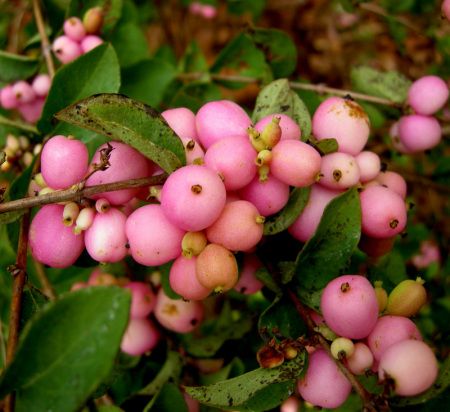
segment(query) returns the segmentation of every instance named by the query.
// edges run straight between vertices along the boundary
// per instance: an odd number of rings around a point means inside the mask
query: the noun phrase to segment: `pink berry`
[[[380,158],[376,153],[369,151],[361,151],[355,158],[359,168],[360,174],[360,181],[364,183],[373,179],[379,174],[381,167],[381,162]]]
[[[111,183],[123,180],[135,179],[150,176],[151,174],[151,163],[139,152],[135,149],[121,142],[112,141],[108,143],[112,148],[109,154],[109,167],[105,170],[100,170],[91,175],[86,182],[86,186],[90,186],[107,183]],[[109,201],[113,205],[123,205],[134,197],[139,191],[139,189],[125,189],[117,191],[102,193],[91,197],[95,199],[103,198]],[[97,149],[91,162],[91,169],[94,164],[100,165],[102,154],[109,150],[109,146],[105,144]]]
[[[71,62],[77,58],[82,54],[82,50],[80,45],[75,41],[64,35],[56,38],[52,45],[52,50],[55,54],[57,58],[62,62],[60,63],[66,64]]]
[[[356,342],[354,345],[354,351],[352,355],[346,358],[345,362],[350,371],[354,374],[359,375],[363,374],[372,367],[374,360],[373,354],[367,345],[361,342]]]
[[[424,76],[415,81],[408,90],[408,95],[407,99],[409,104],[417,114],[426,115],[432,115],[442,108],[445,104],[449,96],[449,91],[446,82],[439,77],[432,75]]]
[[[257,154],[247,137],[239,136],[232,136],[225,139],[221,139],[210,146],[205,153],[204,162],[206,167],[218,173],[222,179],[227,190],[236,190],[240,189],[249,183],[256,176],[257,170],[255,162]]]
[[[450,20],[450,0],[444,0],[441,5],[441,10],[443,17],[445,17],[449,22]]]
[[[86,33],[84,26],[81,20],[77,17],[70,17],[64,22],[63,27],[64,34],[72,40],[79,42],[85,37]]]
[[[125,226],[127,219],[126,215],[114,208],[110,208],[106,213],[97,213],[94,218],[92,225],[85,231],[85,238],[86,250],[93,259],[103,263],[110,262],[117,262],[123,259],[128,254],[127,243],[127,239],[125,231]]]
[[[242,266],[240,272],[238,281],[234,287],[235,290],[239,292],[247,295],[255,293],[262,289],[263,283],[257,279],[256,275],[255,275],[258,269],[263,268],[263,264],[262,263],[255,254],[249,254],[245,253]]]
[[[289,185],[282,182],[270,174],[268,179],[261,182],[258,176],[257,176],[246,186],[239,191],[239,196],[244,200],[246,200],[254,204],[262,216],[268,216],[276,213],[282,209],[285,206],[289,199]]]
[[[272,159],[270,163],[270,172],[279,180],[289,185],[297,187],[305,187],[314,183],[320,171],[321,163],[321,158],[318,152],[311,146],[298,140],[286,139],[288,140],[281,140],[272,150]]]
[[[364,277],[359,275],[344,275],[330,281],[323,291],[320,305],[322,313],[326,323],[334,332],[340,336],[352,339],[362,339],[369,335],[377,322],[378,314],[378,301],[373,287],[369,281]]]
[[[343,404],[349,395],[352,387],[350,383],[338,368],[334,360],[322,349],[316,349],[309,357],[308,364],[308,368],[305,376],[298,381],[298,391],[304,400],[316,406],[327,408],[336,408]]]
[[[369,118],[360,105],[351,100],[338,97],[330,97],[320,104],[313,116],[312,122],[312,126],[314,137],[319,140],[330,138],[334,138],[338,141],[339,152],[344,152],[355,156],[363,149],[368,139],[370,131],[370,127]]]
[[[170,175],[164,184],[161,194],[161,207],[168,219],[175,225],[187,231],[197,231],[202,230],[211,225],[219,216],[225,204],[226,194],[225,187],[217,173],[203,166],[193,165],[188,165],[177,170]]]
[[[251,120],[245,111],[238,105],[232,101],[224,100],[208,102],[200,108],[196,116],[196,126],[199,140],[203,147],[206,149],[214,143],[221,139],[231,136],[239,135],[243,137],[247,137],[247,129],[251,124]]]
[[[407,217],[406,206],[403,199],[396,193],[385,187],[381,186],[371,186],[364,189],[360,194],[362,221],[362,233],[375,238],[387,238],[392,237],[404,230],[406,225]]]
[[[84,54],[89,52],[100,45],[103,44],[103,40],[98,36],[94,35],[88,35],[82,39],[80,44],[82,52]]]
[[[426,268],[433,263],[440,263],[441,259],[440,251],[438,245],[434,241],[430,240],[426,240],[421,242],[420,249],[420,253],[416,254],[411,259],[412,264],[418,269],[422,269]]]
[[[379,183],[380,185],[385,186],[389,189],[396,193],[404,199],[406,198],[407,192],[407,184],[404,178],[399,173],[391,171],[382,171],[375,177],[375,181]]]
[[[61,135],[56,135],[49,139],[42,149],[41,160],[41,172],[44,179],[48,186],[54,189],[62,189],[67,188],[81,181],[87,173],[88,167],[88,158],[89,156],[87,148],[84,143],[78,140]]]
[[[308,201],[302,212],[295,221],[288,229],[288,231],[293,237],[302,242],[308,241],[314,234],[320,222],[325,208],[330,201],[342,193],[341,191],[331,190],[324,187],[318,184],[311,185],[311,190]]]
[[[407,115],[400,118],[398,128],[399,138],[401,142],[409,152],[414,153],[430,149],[436,146],[440,143],[442,136],[442,132],[441,127],[437,119],[433,117],[416,114],[414,115]]]
[[[157,295],[156,305],[154,309],[154,315],[158,322],[166,329],[179,333],[189,333],[198,327],[202,321],[204,316],[204,311],[203,304],[198,301],[192,301],[174,300],[165,295],[164,291],[161,287]]]
[[[217,14],[217,9],[215,6],[207,4],[202,4],[202,6],[200,10],[200,14],[206,19],[213,19]]]
[[[51,267],[64,268],[74,264],[84,249],[84,242],[83,235],[75,235],[70,227],[63,225],[63,213],[64,205],[50,204],[42,207],[34,217],[30,226],[29,237],[29,242],[32,255],[38,261]]]
[[[176,134],[181,138],[192,139],[197,140],[196,119],[195,115],[190,109],[183,107],[178,108],[169,109],[162,112],[161,115]]]
[[[203,300],[211,293],[212,289],[204,287],[197,279],[196,270],[196,265],[197,257],[193,255],[190,259],[183,256],[179,256],[172,264],[169,275],[169,281],[172,288],[175,292],[187,300]]]
[[[397,395],[404,396],[414,396],[419,394],[430,388],[437,378],[438,372],[438,364],[435,356],[431,349],[424,342],[416,340],[403,340],[392,345],[384,352],[380,360],[378,368],[378,375],[380,380],[391,379],[394,381],[394,390]]]
[[[155,306],[156,302],[156,297],[151,288],[148,284],[141,282],[133,281],[135,282],[129,282],[123,287],[130,290],[132,296],[130,312],[130,316],[132,319],[137,318],[146,318],[153,310]]]
[[[160,333],[159,331],[151,320],[143,318],[131,318],[121,341],[121,350],[126,353],[132,356],[139,356],[155,348],[160,339]]]
[[[288,116],[284,114],[272,114],[264,117],[255,124],[255,129],[261,133],[268,124],[272,121],[273,117],[280,117],[280,122],[279,124],[282,130],[281,139],[290,139],[299,140],[301,137],[301,131],[299,126],[293,119]]]
[[[256,207],[250,202],[243,200],[239,200],[225,204],[222,212],[216,221],[206,229],[207,238],[211,242],[220,244],[232,251],[246,251],[257,245],[261,239],[263,234],[263,225],[264,219],[259,213]]]
[[[383,316],[378,319],[375,326],[367,338],[367,343],[373,354],[375,359],[379,361],[384,353],[389,347],[398,342],[403,340],[410,339],[422,340],[421,334],[415,324],[409,318],[401,316]]]
[[[391,143],[394,149],[403,154],[409,154],[412,152],[411,151],[407,149],[403,143],[401,141],[398,134],[398,127],[399,121],[395,121],[391,126],[389,130],[389,136],[391,140]]]
[[[174,225],[167,219],[160,205],[155,204],[151,204],[139,208],[132,213],[128,218],[126,224],[126,233],[129,243],[131,255],[137,262],[143,265],[150,266],[161,265],[168,262],[181,254],[181,242],[185,232]]]
[[[346,153],[338,152],[328,154],[322,157],[321,164],[319,184],[328,188],[337,190],[344,189],[354,186],[360,181],[360,172],[358,164],[355,157]]]
[[[29,103],[20,104],[17,108],[21,115],[24,120],[29,123],[34,123],[40,119],[45,102],[45,98],[39,97],[38,98]]]
[[[1,89],[0,96],[0,102],[2,107],[9,110],[9,109],[13,109],[17,107],[19,103],[19,102],[13,90],[13,86],[11,85],[7,85]]]
[[[31,103],[31,102],[35,100],[36,96],[36,95],[33,89],[29,83],[23,80],[22,80],[13,84],[12,89],[12,91],[16,97],[17,100],[19,104]]]
[[[202,165],[204,162],[204,157],[205,153],[201,146],[199,142],[193,139],[182,137],[181,136],[181,140],[185,149],[186,160],[186,164],[191,165],[189,164],[193,164]]]

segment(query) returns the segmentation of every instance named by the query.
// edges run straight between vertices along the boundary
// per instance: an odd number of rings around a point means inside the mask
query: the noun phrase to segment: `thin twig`
[[[308,312],[296,295],[291,289],[288,293],[298,312],[301,317],[305,322],[310,332],[317,336],[319,342],[322,347],[335,362],[339,369],[348,380],[358,395],[359,395],[363,402],[365,410],[369,412],[377,412],[372,400],[372,396],[361,384],[342,362],[336,359],[332,356],[330,346],[327,340],[323,336],[315,330],[315,325]]]
[[[372,13],[376,14],[385,18],[392,19],[410,29],[418,33],[423,34],[423,30],[412,23],[407,19],[403,17],[395,16],[391,15],[384,10],[380,5],[372,3],[362,3],[358,5],[362,9]]]
[[[316,92],[320,94],[331,94],[341,96],[349,96],[354,99],[361,100],[392,107],[401,108],[402,105],[385,98],[359,93],[353,91],[334,88],[329,87],[323,84],[312,84],[290,81],[291,88],[297,90],[307,90]],[[224,81],[244,83],[248,84],[259,83],[260,79],[245,76],[233,75],[226,75],[213,73],[209,74],[198,72],[188,73],[181,74],[177,77],[183,81],[193,81],[208,78],[218,81]]]
[[[46,31],[41,9],[40,0],[32,0],[33,6],[33,10],[41,42],[42,51],[45,59],[48,72],[50,78],[53,78],[55,74],[55,69],[53,59],[51,53],[51,48],[49,40]]]
[[[41,285],[43,294],[49,298],[51,300],[55,300],[56,298],[56,294],[53,287],[48,278],[45,272],[44,267],[41,263],[35,260],[33,260],[33,261],[38,278]]]
[[[80,201],[84,198],[89,197],[95,194],[132,188],[136,188],[154,185],[159,185],[164,183],[168,175],[164,173],[156,176],[128,180],[117,182],[98,185],[87,187],[83,189],[73,188],[57,191],[40,196],[24,198],[11,201],[0,204],[0,213],[31,208],[35,206],[41,206],[47,204],[69,201]]]

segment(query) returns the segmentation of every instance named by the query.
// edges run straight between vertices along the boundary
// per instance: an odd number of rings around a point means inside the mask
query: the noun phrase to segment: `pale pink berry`
[[[185,150],[186,160],[186,164],[191,165],[189,164],[193,164],[202,165],[204,162],[204,157],[205,153],[199,142],[193,139],[182,137],[180,138]]]
[[[200,14],[206,19],[212,19],[216,17],[217,13],[217,9],[215,6],[207,4],[203,4],[201,5]]]
[[[255,293],[262,289],[263,284],[256,276],[256,272],[260,269],[264,267],[262,263],[259,259],[255,254],[249,254],[245,253],[244,256],[242,266],[240,270],[239,279],[234,288],[235,290],[239,292],[247,295]]]
[[[203,166],[193,165],[188,165],[177,170],[170,175],[164,184],[161,194],[161,207],[168,219],[175,225],[187,231],[197,231],[202,230],[211,225],[219,216],[225,204],[226,194],[225,186],[219,176],[213,171]]]
[[[369,335],[377,322],[378,314],[378,301],[373,287],[369,281],[364,277],[359,275],[344,275],[334,279],[328,283],[322,293],[320,305],[323,316],[327,325],[338,335],[352,339],[362,339]]]
[[[250,202],[255,205],[259,212],[263,216],[268,216],[276,213],[282,209],[287,203],[289,199],[289,185],[282,182],[270,174],[267,180],[261,182],[258,176],[257,176],[246,186],[239,191],[239,195],[242,199]]]
[[[24,120],[29,123],[34,123],[40,119],[45,102],[45,98],[40,97],[29,103],[20,104],[17,108],[21,115]]]
[[[441,5],[441,10],[443,17],[445,17],[449,22],[450,20],[450,0],[443,0],[442,4]]]
[[[250,202],[243,200],[230,202],[225,205],[222,212],[216,221],[206,229],[207,238],[211,242],[220,244],[232,251],[245,251],[249,250],[258,244],[262,237],[263,233],[263,225],[264,219],[259,213],[256,207]]]
[[[72,40],[79,42],[85,37],[86,31],[82,22],[78,17],[70,17],[63,23],[63,28],[64,34]]]
[[[47,96],[51,86],[51,79],[49,75],[47,74],[38,74],[33,80],[31,85],[34,91],[37,96],[43,97]]]
[[[200,412],[200,405],[198,400],[194,399],[185,392],[183,392],[183,396],[188,409],[188,411],[186,412]]]
[[[408,91],[407,101],[412,108],[417,114],[426,115],[432,115],[442,108],[446,103],[449,96],[449,90],[445,81],[438,76],[428,75],[420,78],[413,82]]]
[[[359,168],[360,174],[360,181],[364,183],[369,181],[375,178],[380,173],[381,167],[381,161],[379,156],[375,153],[371,151],[361,151],[355,158]]]
[[[367,343],[374,357],[378,361],[380,360],[384,352],[391,346],[397,342],[408,339],[422,340],[422,337],[416,325],[409,318],[401,316],[383,316],[378,319],[373,329],[367,338]]]
[[[196,273],[196,265],[197,257],[193,255],[190,259],[183,256],[179,256],[172,264],[169,275],[169,281],[172,289],[186,300],[203,300],[211,293],[212,289],[205,287],[198,281]]]
[[[181,138],[197,140],[196,119],[195,115],[190,109],[183,107],[178,108],[169,109],[162,112],[161,115],[165,120],[173,131]]]
[[[272,158],[270,164],[270,172],[279,180],[289,185],[297,187],[305,187],[314,183],[320,171],[321,163],[321,158],[319,153],[311,146],[298,140],[286,139],[279,142],[272,150]]]
[[[121,350],[131,356],[140,356],[156,347],[160,339],[160,332],[151,320],[143,318],[134,318],[130,319],[126,330],[123,336],[121,344]]]
[[[437,378],[438,372],[438,364],[435,356],[431,348],[422,341],[414,340],[404,340],[394,344],[385,351],[380,360],[378,368],[378,375],[380,380],[391,379],[394,383],[394,390],[397,395],[404,396],[414,396],[419,394],[430,388]]]
[[[438,121],[435,117],[416,114],[412,115],[407,115],[400,118],[398,128],[399,139],[409,152],[416,153],[430,149],[436,146],[440,143],[442,136],[442,130]]]
[[[336,190],[345,189],[356,185],[360,179],[360,170],[355,157],[346,153],[338,152],[328,154],[322,157],[321,164],[319,184],[328,188]]]
[[[130,290],[132,298],[131,302],[130,315],[131,318],[144,318],[148,316],[153,310],[155,306],[156,302],[156,297],[151,288],[148,284],[141,282],[133,281],[135,282],[129,282],[123,287]]]
[[[422,269],[426,268],[433,263],[439,263],[441,259],[440,251],[438,245],[434,241],[430,240],[426,240],[421,242],[420,249],[420,253],[414,255],[411,259],[412,264],[418,269]]]
[[[88,160],[89,156],[87,148],[85,144],[78,140],[69,138],[62,135],[56,135],[49,139],[43,147],[41,155],[41,173],[47,185],[53,189],[62,189],[67,188],[81,181],[87,173],[88,167]]]
[[[288,231],[293,237],[302,242],[308,241],[314,234],[320,222],[325,208],[330,201],[342,193],[341,191],[328,189],[318,184],[312,185],[308,201],[302,212],[294,222],[288,229]]]
[[[109,263],[121,261],[128,253],[127,244],[127,239],[125,231],[125,225],[128,218],[116,208],[110,208],[106,213],[97,213],[94,218],[92,225],[85,231],[85,238],[86,250],[93,259],[103,263]]]
[[[181,254],[181,242],[185,232],[170,222],[166,217],[160,205],[155,204],[151,204],[139,208],[132,213],[128,218],[126,224],[126,233],[129,243],[131,255],[138,263],[148,266],[155,266],[164,264],[175,258]]]
[[[118,283],[118,278],[117,278],[111,274],[103,271],[100,267],[96,267],[91,273],[87,282],[88,286],[104,286],[117,285]]]
[[[88,35],[82,39],[80,44],[82,52],[84,54],[89,52],[100,45],[103,44],[103,39],[96,35]]]
[[[11,85],[7,85],[1,89],[0,96],[0,102],[2,107],[9,110],[12,109],[16,108],[18,106],[19,102],[13,90],[13,86],[10,84]]]
[[[361,375],[363,374],[372,367],[374,360],[373,354],[367,345],[361,342],[356,342],[354,345],[354,350],[352,355],[346,358],[345,362],[347,366],[352,373],[356,375]]]
[[[343,152],[355,155],[362,151],[368,139],[370,131],[370,125],[369,118],[360,105],[351,100],[338,97],[330,97],[320,104],[313,116],[312,122],[312,126],[314,137],[319,140],[333,138],[337,140],[339,148],[339,152]]]
[[[280,406],[280,412],[298,412],[300,407],[300,402],[299,398],[294,395],[292,395],[284,401],[283,402]]]
[[[64,268],[73,265],[81,254],[84,248],[84,240],[82,235],[75,235],[70,227],[63,225],[63,212],[64,206],[56,204],[50,204],[42,207],[34,217],[31,223],[29,233],[29,242],[32,255],[38,261],[51,267]]]
[[[247,137],[239,136],[232,136],[225,139],[221,139],[210,146],[207,150],[204,157],[204,163],[206,167],[218,173],[224,183],[226,189],[231,191],[240,189],[252,181],[258,171],[255,162],[257,154]]]
[[[191,332],[199,326],[203,319],[204,315],[204,309],[203,304],[199,301],[192,301],[175,300],[168,297],[161,288],[157,295],[156,305],[154,309],[154,315],[158,322],[166,329],[179,333],[187,333]]]
[[[13,84],[12,89],[13,92],[19,104],[23,104],[30,103],[35,100],[36,96],[36,95],[31,85],[27,82],[23,80],[20,80]]]
[[[301,137],[301,131],[299,125],[290,117],[284,114],[280,114],[272,114],[264,117],[255,124],[254,128],[261,133],[268,124],[272,121],[273,117],[279,117],[280,121],[279,125],[282,132],[281,139],[290,139],[299,140]]]
[[[379,183],[380,185],[385,186],[396,193],[404,199],[406,198],[407,192],[407,184],[403,176],[396,172],[390,171],[382,171],[375,177],[375,181]]]
[[[152,171],[150,162],[139,152],[135,149],[121,142],[112,141],[108,143],[112,148],[109,154],[109,167],[105,170],[98,170],[87,179],[86,186],[92,186],[107,183],[111,183],[124,180],[135,179],[150,176]],[[109,201],[113,205],[123,205],[134,197],[139,192],[139,188],[135,189],[125,189],[112,192],[107,192],[92,196],[93,199],[103,198]],[[91,169],[95,164],[100,166],[102,154],[109,151],[109,146],[105,144],[97,149],[91,162]]]
[[[362,221],[362,233],[375,238],[390,238],[403,231],[406,225],[407,219],[407,213],[405,203],[401,196],[386,187],[380,186],[371,186],[364,189],[360,194]]]
[[[403,154],[409,154],[412,152],[411,151],[407,149],[403,143],[401,141],[398,134],[398,127],[399,121],[395,121],[391,126],[389,130],[389,135],[393,148]]]
[[[298,381],[298,391],[304,400],[314,405],[325,408],[336,408],[343,404],[349,395],[352,387],[350,383],[338,368],[334,360],[322,349],[317,349],[309,356],[306,374],[303,378]]]
[[[75,41],[64,35],[56,38],[52,45],[52,50],[55,54],[57,58],[62,62],[60,63],[66,64],[71,62],[76,59],[82,54],[82,50],[80,45]]]
[[[240,106],[233,102],[228,100],[221,100],[209,102],[202,106],[197,113],[196,118],[196,125],[198,138],[203,147],[206,149],[218,140],[232,136],[239,135],[243,137],[247,137],[247,129],[251,124],[251,120],[247,114]]]

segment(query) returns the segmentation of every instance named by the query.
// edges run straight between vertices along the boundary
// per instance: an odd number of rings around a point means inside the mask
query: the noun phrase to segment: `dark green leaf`
[[[10,127],[16,129],[19,133],[23,132],[27,133],[38,134],[38,132],[36,128],[32,125],[23,122],[19,120],[12,120],[8,118],[1,115],[0,116],[0,125],[2,125]]]
[[[238,14],[243,14],[247,12],[250,12],[255,20],[259,18],[263,11],[266,5],[266,0],[227,0],[228,9],[231,13]]]
[[[26,79],[30,77],[36,73],[39,67],[39,60],[37,59],[10,53],[4,51],[0,51],[0,82],[9,83],[17,80],[21,80]]]
[[[31,411],[35,412],[52,410],[60,412],[78,410],[102,380],[107,377],[113,365],[128,319],[130,300],[130,294],[122,289],[115,287],[95,287],[81,290],[67,294],[56,301],[48,304],[25,327],[14,359],[0,380],[0,398],[15,390],[17,398],[16,411]]]
[[[301,132],[301,138],[305,142],[311,133],[311,117],[307,108],[298,95],[290,87],[288,79],[278,79],[265,86],[260,92],[256,100],[255,107],[253,112],[252,119],[255,123],[264,117],[271,114],[284,114],[289,116],[300,125]]]
[[[166,383],[162,388],[158,395],[154,397],[150,403],[145,407],[144,412],[151,411],[158,412],[162,411],[179,412],[188,412],[188,408],[183,396],[180,390],[175,384],[171,383]]]
[[[39,130],[43,133],[49,133],[52,128],[52,118],[55,113],[69,105],[79,100],[98,93],[113,93],[118,92],[120,85],[120,70],[116,55],[112,47],[107,44],[103,44],[72,62],[64,66],[58,70],[53,80],[43,111],[42,116],[38,123]]]
[[[369,278],[372,282],[379,281],[383,281],[383,288],[389,292],[391,290],[400,282],[408,278],[406,268],[406,264],[404,259],[398,251],[394,250],[388,254],[378,259],[376,264],[370,266],[368,274]]]
[[[281,232],[285,230],[294,223],[297,218],[303,210],[307,203],[310,192],[310,187],[303,188],[294,188],[291,193],[287,204],[281,211],[267,219],[264,224],[264,235],[273,235]]]
[[[295,339],[305,334],[307,330],[305,325],[301,319],[292,301],[286,296],[279,296],[281,297],[276,297],[272,304],[260,315],[258,323],[258,328],[261,338],[267,341],[273,337],[277,338],[282,337]]]
[[[124,68],[134,65],[143,60],[149,58],[149,50],[147,40],[143,31],[139,25],[132,22],[118,25],[111,38],[111,42],[116,52],[121,67]]]
[[[408,90],[412,82],[399,72],[393,71],[382,72],[367,66],[360,66],[352,68],[351,75],[352,84],[355,90],[372,95],[392,100],[393,102],[401,104],[406,101]]]
[[[97,412],[123,412],[123,409],[122,409],[117,406],[113,405],[101,405],[97,408]]]
[[[301,352],[295,359],[285,362],[280,366],[276,368],[267,369],[261,368],[254,370],[234,378],[207,386],[193,387],[186,387],[186,392],[193,398],[198,400],[203,404],[227,410],[254,411],[262,411],[270,409],[278,405],[285,397],[289,396],[289,391],[293,389],[295,382],[302,374],[306,359],[306,352]]]
[[[186,107],[196,113],[202,105],[209,101],[220,100],[222,97],[220,89],[216,84],[210,83],[193,82],[189,84],[183,85],[176,90],[173,95],[170,96],[170,107]]]
[[[361,229],[361,214],[359,196],[356,189],[350,189],[331,201],[327,206],[315,234],[305,245],[297,257],[295,277],[300,286],[309,292],[320,290],[331,280],[339,275],[349,262],[351,256],[359,241]]]
[[[21,328],[23,328],[27,322],[31,319],[33,315],[40,311],[43,306],[48,302],[48,298],[44,295],[36,288],[30,285],[24,290],[22,297],[21,321]]]
[[[309,290],[302,287],[298,287],[300,288],[297,288],[297,295],[304,304],[312,309],[313,309],[318,312],[322,311],[321,310],[320,307],[320,303],[323,289],[313,290]]]
[[[206,58],[204,54],[196,41],[190,43],[186,50],[184,55],[181,60],[179,65],[181,73],[198,72],[207,72],[209,67]]]
[[[161,281],[161,285],[163,289],[165,294],[171,299],[177,300],[182,298],[181,296],[174,291],[173,290],[170,284],[169,277],[171,267],[173,263],[173,261],[171,261],[159,267],[159,270],[161,275],[160,279]]]
[[[279,286],[275,280],[273,278],[270,273],[265,267],[261,267],[256,271],[255,276],[257,279],[261,281],[264,285],[265,286],[273,292],[278,295],[282,294],[282,292]]]
[[[286,77],[292,74],[297,64],[297,49],[291,37],[283,31],[275,29],[269,29],[257,28],[250,31],[250,36],[260,50],[264,53],[265,57],[273,72],[274,78]]]
[[[319,141],[315,140],[316,141],[311,142],[315,149],[318,150],[321,155],[324,155],[332,153],[338,151],[338,144],[335,138],[330,138],[328,139],[324,139]]]
[[[89,129],[113,139],[118,139],[132,146],[159,165],[163,169],[169,173],[185,164],[185,158],[184,147],[181,141],[160,115],[151,107],[122,95],[114,94],[100,94],[83,100],[60,111],[55,117],[66,122]]]
[[[163,100],[167,88],[175,78],[177,73],[176,69],[169,63],[159,59],[155,58],[142,61],[136,65],[123,70],[122,75],[122,83],[121,92],[130,97],[141,101],[152,106],[158,106]]]

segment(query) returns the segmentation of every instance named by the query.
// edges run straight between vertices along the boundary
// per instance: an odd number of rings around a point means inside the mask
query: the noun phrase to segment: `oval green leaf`
[[[12,362],[0,379],[0,398],[12,391],[16,391],[16,412],[42,412],[51,410],[61,412],[71,412],[79,409],[95,389],[109,374],[113,366],[128,319],[130,300],[130,293],[118,287],[91,287],[67,294],[59,299],[46,305],[26,326],[21,337],[16,354]]]
[[[6,52],[4,51],[0,51],[0,82],[10,83],[17,80],[21,80],[26,79],[30,77],[36,73],[39,67],[39,61],[38,59]]]

